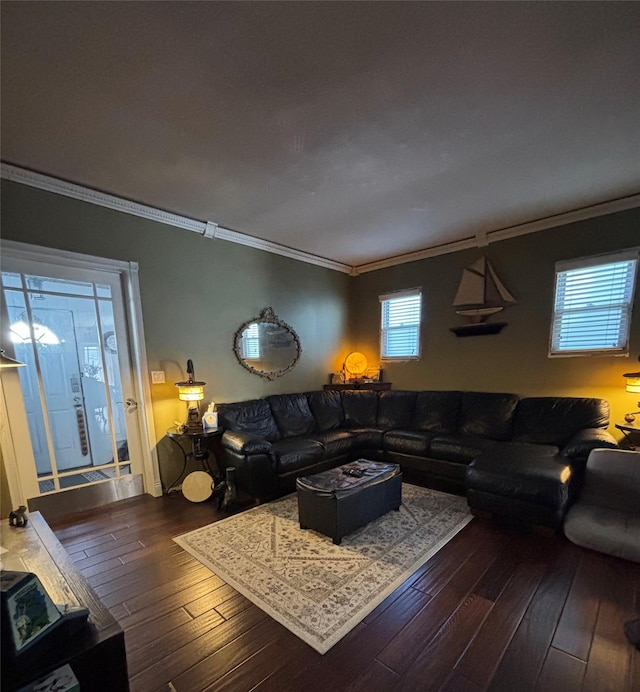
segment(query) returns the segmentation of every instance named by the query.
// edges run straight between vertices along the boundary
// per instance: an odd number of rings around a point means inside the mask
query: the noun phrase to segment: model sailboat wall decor
[[[492,334],[498,333],[507,324],[503,322],[490,323],[486,321],[488,317],[501,311],[506,307],[518,303],[502,282],[487,259],[483,256],[469,266],[463,269],[462,277],[453,304],[458,314],[467,318],[468,324],[450,329],[458,336],[466,336]]]

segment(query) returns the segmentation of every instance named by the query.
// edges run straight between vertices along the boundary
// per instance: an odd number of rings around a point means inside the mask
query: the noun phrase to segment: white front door
[[[20,486],[26,499],[79,486],[104,482],[135,474],[143,474],[147,491],[155,495],[157,468],[150,457],[141,378],[131,354],[130,315],[127,310],[126,263],[88,262],[86,258],[74,267],[56,257],[56,262],[36,260],[32,251],[14,251],[3,246],[2,268],[3,338],[11,339],[16,358],[27,366],[17,369],[27,420],[34,464],[16,463]]]

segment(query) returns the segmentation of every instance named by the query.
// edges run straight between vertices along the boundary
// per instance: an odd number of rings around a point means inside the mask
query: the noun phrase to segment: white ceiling
[[[2,1],[2,157],[4,161],[276,243],[354,266],[464,239],[640,192],[640,2],[26,2]]]

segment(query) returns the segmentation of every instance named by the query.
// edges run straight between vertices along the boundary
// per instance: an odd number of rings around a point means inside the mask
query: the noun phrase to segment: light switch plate
[[[165,372],[163,371],[151,371],[151,374],[152,384],[164,384],[165,382]]]

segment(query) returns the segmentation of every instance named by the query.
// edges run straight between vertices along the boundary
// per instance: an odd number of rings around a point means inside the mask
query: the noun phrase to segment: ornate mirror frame
[[[276,315],[271,307],[267,307],[261,312],[259,317],[251,319],[243,323],[235,333],[233,350],[238,362],[251,373],[272,381],[290,372],[296,365],[300,357],[302,350],[299,337],[292,327],[280,319]],[[290,364],[281,369],[275,370],[260,370],[253,367],[243,356],[241,343],[244,331],[252,325],[257,323],[264,323],[276,325],[280,328],[286,330],[292,339],[295,346],[296,352],[295,356]]]

